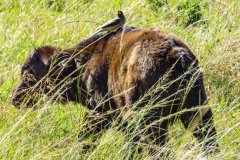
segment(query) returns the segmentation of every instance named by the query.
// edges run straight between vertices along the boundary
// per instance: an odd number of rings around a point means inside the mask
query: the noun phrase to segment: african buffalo
[[[105,36],[99,34],[82,41],[74,47],[66,50],[50,46],[39,47],[31,54],[27,58],[22,67],[20,84],[15,89],[13,95],[12,102],[16,107],[25,106],[33,106],[38,100],[36,94],[42,93],[44,95],[55,95],[55,99],[59,99],[63,102],[72,101],[79,102],[86,106],[89,110],[94,112],[97,117],[102,117],[92,121],[93,127],[90,133],[97,133],[109,127],[112,121],[120,117],[123,129],[129,126],[125,114],[131,119],[135,119],[135,113],[140,112],[147,108],[147,112],[144,112],[139,129],[148,128],[144,131],[139,131],[132,140],[160,145],[164,145],[166,140],[166,136],[168,125],[176,119],[180,118],[186,128],[192,131],[195,137],[204,144],[206,150],[213,148],[217,148],[218,145],[215,140],[216,131],[214,127],[211,108],[207,107],[199,107],[206,104],[207,98],[204,87],[202,74],[198,66],[198,61],[192,52],[184,43],[174,36],[154,29],[140,29],[127,27]]]

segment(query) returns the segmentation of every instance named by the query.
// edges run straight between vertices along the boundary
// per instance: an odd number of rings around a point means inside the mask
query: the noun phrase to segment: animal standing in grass
[[[41,47],[35,50],[32,54],[28,56],[22,68],[20,84],[15,88],[12,101],[15,106],[34,106],[38,100],[33,96],[41,91],[45,95],[55,95],[55,99],[62,101],[73,101],[81,103],[94,113],[91,117],[95,115],[96,120],[89,120],[89,128],[86,129],[91,135],[97,135],[111,126],[111,123],[120,117],[123,123],[123,132],[129,134],[130,129],[126,129],[131,120],[139,116],[136,115],[144,110],[144,114],[137,127],[133,128],[138,130],[132,139],[132,142],[137,142],[154,144],[160,146],[165,144],[169,124],[174,122],[175,119],[179,118],[187,129],[189,129],[198,140],[203,143],[205,151],[218,146],[215,140],[216,132],[214,125],[212,112],[209,107],[201,109],[199,107],[206,104],[207,98],[203,82],[203,78],[198,66],[198,61],[192,52],[184,43],[174,36],[166,33],[151,29],[146,29],[126,28],[123,38],[120,30],[101,39],[99,35],[95,35],[81,42],[73,48],[62,50],[58,48],[47,46]]]

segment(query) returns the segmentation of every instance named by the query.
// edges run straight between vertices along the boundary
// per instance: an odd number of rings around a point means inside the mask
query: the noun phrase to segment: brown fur
[[[140,132],[132,141],[139,140],[147,143],[146,137],[156,144],[164,144],[166,139],[167,125],[179,116],[185,127],[194,132],[194,134],[201,142],[204,138],[213,138],[205,141],[207,146],[218,146],[213,137],[217,134],[213,124],[211,109],[204,110],[204,115],[199,116],[197,107],[205,104],[207,99],[205,91],[201,72],[199,71],[197,59],[186,45],[174,36],[169,34],[152,29],[143,29],[127,28],[123,35],[122,30],[102,38],[100,34],[94,36],[81,42],[76,46],[70,49],[62,50],[52,47],[43,47],[38,49],[25,61],[24,65],[36,66],[43,69],[43,73],[39,73],[30,69],[27,73],[25,68],[22,69],[23,74],[31,74],[35,82],[26,85],[27,79],[22,74],[20,84],[15,90],[13,97],[13,104],[18,107],[26,96],[23,91],[37,84],[41,78],[45,83],[48,78],[55,80],[55,83],[47,84],[51,86],[62,86],[61,80],[67,81],[66,78],[72,80],[65,89],[62,94],[65,100],[71,100],[83,103],[98,116],[100,115],[101,122],[91,133],[96,133],[109,127],[112,120],[119,116],[124,117],[126,113],[132,110],[132,107],[140,98],[145,97],[143,101],[138,103],[137,108],[133,109],[135,111],[139,111],[144,108],[147,103],[152,102],[152,105],[160,105],[152,109],[145,115],[143,120],[145,125],[154,124],[145,132]],[[166,88],[152,92],[152,95],[144,97],[146,93],[152,88],[161,83]],[[159,119],[175,114],[184,109],[188,110],[177,116],[158,122]],[[163,108],[158,102],[168,99]],[[126,128],[127,122],[122,118],[123,128]],[[38,56],[38,61],[32,59],[33,55]],[[31,98],[31,103],[25,103],[28,105],[34,104]],[[192,86],[188,87],[192,78]],[[65,66],[58,66],[64,62]],[[91,121],[95,123],[100,119]],[[150,97],[155,97],[154,102]],[[51,91],[56,93],[56,89]],[[45,93],[50,91],[45,89]],[[33,91],[37,91],[36,87]],[[44,71],[44,68],[49,72]],[[58,59],[56,63],[54,61]]]

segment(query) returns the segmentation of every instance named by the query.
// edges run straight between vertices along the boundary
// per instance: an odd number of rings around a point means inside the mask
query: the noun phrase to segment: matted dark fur
[[[22,68],[21,75],[21,81],[14,91],[12,101],[15,106],[30,106],[35,105],[36,101],[33,95],[41,90],[45,94],[53,95],[60,90],[57,98],[64,102],[69,101],[74,101],[82,103],[95,113],[100,119],[92,120],[93,128],[88,130],[91,134],[96,133],[108,128],[112,122],[118,117],[124,117],[126,113],[131,110],[134,112],[142,110],[150,102],[158,107],[153,108],[143,117],[144,124],[140,129],[147,125],[153,124],[144,132],[139,132],[133,139],[133,141],[140,141],[144,143],[150,142],[154,144],[165,145],[167,129],[170,122],[176,118],[180,118],[186,128],[192,131],[194,135],[199,141],[203,142],[207,149],[218,146],[214,139],[216,132],[213,122],[211,108],[206,108],[201,110],[202,114],[199,113],[198,107],[206,104],[207,97],[205,92],[202,75],[198,67],[198,61],[192,52],[184,43],[174,36],[169,34],[152,29],[148,29],[126,28],[125,31],[121,29],[116,32],[101,38],[101,35],[95,35],[81,42],[73,48],[62,50],[56,47],[46,46],[36,49],[32,54],[28,56]],[[145,96],[150,89],[152,90],[159,85],[165,86],[161,89],[153,91],[151,95]],[[123,124],[123,128],[127,127],[127,122]],[[168,118],[164,118],[170,115],[175,115]],[[176,112],[186,110],[178,114]],[[132,108],[135,103],[137,107]],[[157,121],[162,118],[166,120]],[[166,102],[161,105],[161,101]]]

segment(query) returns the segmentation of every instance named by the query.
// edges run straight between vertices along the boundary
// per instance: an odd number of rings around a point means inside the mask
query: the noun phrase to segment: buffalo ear
[[[49,46],[42,46],[44,47],[39,47],[36,49],[35,50],[34,54],[36,54],[39,58],[45,65],[49,65],[51,63],[51,59],[54,53],[58,51],[59,50],[55,47]]]

